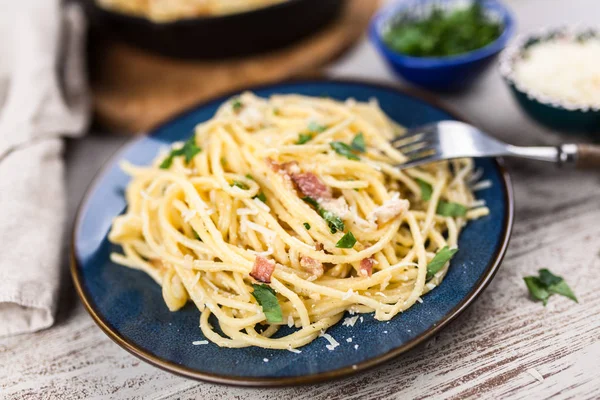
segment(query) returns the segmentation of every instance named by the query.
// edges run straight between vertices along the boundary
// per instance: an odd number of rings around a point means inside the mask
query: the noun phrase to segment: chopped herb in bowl
[[[479,1],[475,1],[466,7],[445,10],[435,5],[425,18],[418,18],[408,13],[399,15],[395,21],[391,23],[383,35],[384,42],[396,52],[415,57],[446,57],[466,53],[486,46],[499,38],[503,30],[502,24],[487,17]]]

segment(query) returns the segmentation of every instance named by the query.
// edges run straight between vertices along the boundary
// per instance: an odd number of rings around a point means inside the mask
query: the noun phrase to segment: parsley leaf
[[[328,222],[328,225],[332,234],[336,233],[338,231],[344,231],[345,227],[343,220],[338,216],[331,212],[321,207],[316,200],[310,197],[306,196],[301,199],[314,207],[315,207],[320,216],[326,221]]]
[[[319,208],[319,206],[318,202],[314,199],[308,196],[304,197],[303,196],[302,200],[308,203],[314,207],[317,208]]]
[[[468,210],[465,206],[457,203],[440,200],[437,207],[436,213],[439,215],[449,217],[458,217],[465,216]]]
[[[232,108],[234,112],[239,112],[243,106],[243,104],[240,100],[239,98],[234,98],[232,101]]]
[[[249,188],[249,186],[245,183],[241,181],[236,180],[235,179],[231,185],[231,186],[235,186],[239,188],[244,190],[248,190]]]
[[[202,241],[202,240],[198,233],[196,233],[198,232],[192,229],[193,234],[196,240]]]
[[[570,299],[576,302],[579,302],[571,289],[562,277],[554,275],[547,269],[539,269],[539,277],[531,276],[523,277],[531,296],[535,300],[542,301],[544,305],[546,305],[549,297],[555,294],[561,295]]]
[[[336,248],[351,248],[355,245],[357,240],[356,239],[352,233],[352,232],[348,231],[336,244]]]
[[[351,143],[351,148],[363,154],[366,150],[366,145],[364,136],[362,132],[357,134],[354,138]]]
[[[261,192],[255,196],[253,197],[256,198],[257,198],[264,203],[266,203],[267,199],[265,194],[262,192]]]
[[[427,201],[429,201],[431,198],[433,190],[432,186],[427,182],[421,179],[417,178],[416,180],[419,185],[421,192],[421,196],[422,200]]]
[[[432,260],[428,263],[427,268],[427,273],[426,280],[431,279],[436,273],[440,271],[443,267],[454,255],[458,250],[457,248],[451,249],[447,246],[438,251]]]
[[[550,296],[550,295],[545,286],[538,277],[530,276],[524,278],[524,280],[531,296],[535,300],[542,301],[545,307]]]
[[[171,167],[174,157],[181,156],[185,156],[185,162],[189,164],[192,160],[195,155],[202,151],[202,149],[196,145],[195,135],[192,135],[184,144],[181,148],[172,150],[168,156],[162,162],[159,167],[162,169],[168,169]]]
[[[309,133],[300,133],[297,141],[296,144],[301,145],[306,143],[312,139],[313,138],[313,134]]]
[[[306,222],[304,224],[303,222],[303,227],[304,225],[305,229],[310,230],[311,228],[310,224]]]
[[[259,284],[252,284],[254,290],[253,290],[252,294],[262,308],[268,322],[271,323],[279,323],[283,322],[282,311],[274,290],[269,286],[265,284],[257,285]]]
[[[338,231],[343,231],[345,228],[343,221],[340,217],[329,211],[319,207],[318,211],[322,218],[328,222],[329,227],[332,234],[336,233]]]
[[[540,269],[539,272],[539,278],[542,283],[547,287],[560,283],[563,279],[553,274],[547,269]]]
[[[322,125],[319,124],[313,121],[311,121],[308,125],[307,129],[311,132],[316,133],[320,133],[326,130],[327,128],[326,126]]]
[[[352,148],[348,145],[342,142],[336,141],[330,143],[330,147],[337,153],[351,160],[360,160],[360,158],[352,152]]]
[[[552,294],[556,294],[561,295],[570,299],[578,303],[578,301],[572,290],[564,280],[561,280],[559,283],[552,285],[548,288],[548,291]]]

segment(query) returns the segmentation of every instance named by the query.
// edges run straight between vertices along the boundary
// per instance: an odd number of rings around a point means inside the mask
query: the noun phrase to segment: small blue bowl
[[[490,65],[498,53],[504,48],[514,32],[514,20],[508,9],[499,2],[492,0],[484,0],[480,2],[490,17],[502,22],[504,29],[500,37],[486,46],[470,52],[446,57],[417,57],[405,55],[395,51],[387,45],[383,39],[383,32],[389,25],[394,23],[399,15],[410,13],[418,17],[426,15],[433,6],[438,6],[444,9],[451,9],[465,4],[464,0],[410,0],[392,4],[381,9],[371,22],[369,33],[371,40],[384,57],[397,75],[414,84],[433,90],[449,91],[463,89],[474,81],[486,67]]]

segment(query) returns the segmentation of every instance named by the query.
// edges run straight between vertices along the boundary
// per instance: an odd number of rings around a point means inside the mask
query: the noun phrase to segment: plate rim
[[[386,83],[375,80],[345,78],[313,77],[310,78],[291,79],[279,82],[248,86],[209,98],[194,105],[158,124],[142,136],[128,141],[118,148],[102,165],[90,182],[77,208],[71,234],[70,257],[70,272],[78,297],[93,320],[110,339],[134,356],[164,371],[187,378],[212,383],[246,387],[284,387],[320,383],[349,376],[371,369],[395,358],[428,340],[455,319],[478,298],[495,276],[505,256],[511,236],[514,220],[514,196],[512,180],[502,158],[494,158],[493,161],[497,168],[503,185],[504,201],[507,207],[501,237],[501,242],[482,276],[468,294],[436,324],[412,340],[383,354],[353,365],[315,374],[292,377],[277,378],[271,377],[238,377],[202,372],[166,361],[150,353],[111,328],[101,315],[96,312],[84,287],[80,273],[81,267],[76,256],[76,237],[81,225],[81,218],[100,180],[113,165],[116,160],[132,146],[143,140],[156,134],[158,130],[187,115],[220,99],[225,99],[244,91],[252,91],[296,84],[320,84],[327,83],[364,86],[387,90],[414,98],[441,110],[457,120],[468,122],[464,117],[441,103],[430,95],[418,90],[404,88],[392,83]]]

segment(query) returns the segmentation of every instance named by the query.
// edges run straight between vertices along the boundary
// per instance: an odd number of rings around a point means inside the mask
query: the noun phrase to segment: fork
[[[535,147],[519,147],[508,144],[491,137],[473,126],[463,122],[448,120],[429,124],[410,130],[404,135],[395,138],[391,141],[392,146],[404,154],[409,159],[406,163],[398,165],[397,168],[404,169],[434,162],[459,158],[471,158],[509,156],[535,160],[552,162],[559,165],[572,165],[580,169],[600,169],[600,146],[587,144],[563,144],[559,146]]]

